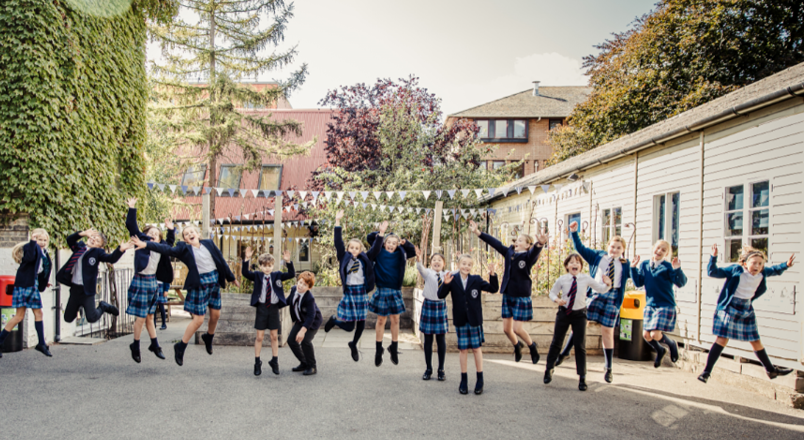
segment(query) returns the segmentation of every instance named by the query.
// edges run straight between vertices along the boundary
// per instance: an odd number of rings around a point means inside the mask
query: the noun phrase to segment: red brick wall
[[[524,143],[500,143],[494,153],[486,158],[490,161],[497,160],[516,161],[525,159],[525,175],[531,174],[536,171],[535,163],[538,163],[538,169],[542,169],[545,163],[550,157],[552,153],[552,149],[547,143],[547,135],[549,128],[549,119],[544,118],[540,119],[529,119],[529,125],[528,142]]]

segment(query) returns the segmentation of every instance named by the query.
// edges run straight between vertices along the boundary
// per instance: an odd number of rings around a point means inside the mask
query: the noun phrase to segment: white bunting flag
[[[448,195],[449,195],[451,200],[454,200],[454,195],[455,197],[456,190],[448,190]]]
[[[257,198],[259,193],[259,190],[254,189],[250,191],[252,192],[254,198]]]
[[[407,192],[408,191],[399,191],[400,201],[403,201],[406,196]],[[393,194],[393,191],[390,191],[391,194]],[[389,199],[390,201],[390,198]]]
[[[380,200],[382,194],[382,191],[375,191],[372,193],[374,197],[377,201],[381,201]]]
[[[422,191],[422,193],[426,201],[428,199],[430,194],[431,194],[431,191]]]
[[[467,198],[471,190],[467,189],[462,189],[461,192],[463,198]]]
[[[479,199],[482,197],[482,189],[475,189],[474,191],[478,200]]]
[[[437,200],[440,200],[442,195],[442,190],[435,190]]]
[[[300,198],[303,202],[306,198],[306,194],[307,196],[308,191],[299,191]]]
[[[288,197],[288,198],[292,199],[295,193],[295,191],[291,190],[287,190],[286,193]]]
[[[368,201],[367,200],[369,196],[369,192],[367,191],[361,191],[360,194],[363,198],[364,201]]]
[[[168,186],[173,194],[175,194],[175,191],[177,187],[177,185],[168,185]]]
[[[523,188],[521,187],[516,187],[517,194],[521,194],[521,192]]]
[[[536,186],[529,186],[527,187],[531,194],[532,195],[533,195],[536,188]]]

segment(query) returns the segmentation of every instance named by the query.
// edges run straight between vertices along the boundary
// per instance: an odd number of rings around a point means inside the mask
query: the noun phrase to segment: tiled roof
[[[494,118],[525,117],[529,118],[542,117],[567,117],[576,105],[586,100],[593,88],[584,86],[540,86],[538,96],[533,96],[533,90],[531,89],[502,98],[451,115],[448,117],[463,118],[481,118],[485,117]]]

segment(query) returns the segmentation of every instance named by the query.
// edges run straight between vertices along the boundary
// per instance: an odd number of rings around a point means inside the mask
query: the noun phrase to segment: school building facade
[[[568,224],[577,220],[586,244],[601,249],[612,235],[622,235],[628,243],[627,258],[639,255],[645,260],[651,257],[652,244],[662,237],[670,242],[689,280],[686,286],[676,290],[678,321],[673,337],[691,347],[708,350],[715,339],[712,333],[713,316],[723,280],[707,277],[707,268],[712,244],[719,245],[718,265],[726,265],[736,260],[742,245],[752,245],[768,252],[769,264],[780,264],[796,253],[800,262],[780,276],[768,279],[768,292],[754,303],[762,341],[775,363],[804,371],[804,298],[798,298],[804,279],[802,268],[802,216],[804,212],[804,64],[793,67],[696,108],[518,180],[499,190],[488,200],[490,207],[498,210],[491,223],[491,233],[506,238],[520,231],[534,233],[539,227],[548,229],[553,245],[566,243]],[[724,354],[754,359],[750,344],[731,340]]]

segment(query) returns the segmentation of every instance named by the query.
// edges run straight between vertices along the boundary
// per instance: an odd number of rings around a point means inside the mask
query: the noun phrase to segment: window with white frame
[[[653,242],[661,239],[669,242],[671,246],[674,257],[678,256],[680,207],[679,208],[680,192],[673,192],[654,196],[653,221]]]
[[[622,207],[613,207],[611,208],[602,210],[601,224],[602,226],[602,235],[604,244],[606,244],[615,236],[620,236],[622,233]]]
[[[739,258],[742,246],[749,245],[768,254],[769,250],[769,225],[770,203],[770,188],[769,181],[766,180],[727,187],[725,191],[724,204],[724,221],[725,255],[727,261],[736,262]]]
[[[578,231],[580,234],[582,228],[581,225],[581,214],[579,211],[578,213],[574,213],[568,214],[567,213],[565,221],[566,229],[568,231],[573,222],[577,223],[578,225]]]
[[[304,239],[300,241],[298,257],[300,262],[310,262],[309,247],[309,239]]]

